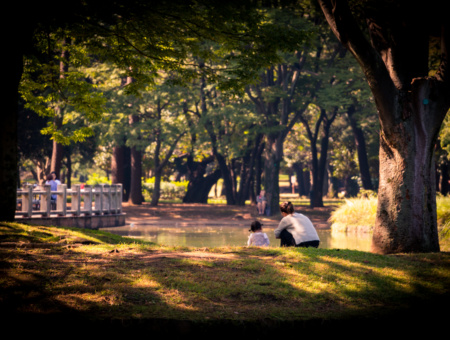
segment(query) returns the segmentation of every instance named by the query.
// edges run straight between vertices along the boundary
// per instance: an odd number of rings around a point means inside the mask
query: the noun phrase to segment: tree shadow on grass
[[[48,249],[24,249],[13,252],[2,250],[0,265],[2,282],[1,289],[1,309],[6,326],[20,331],[47,328],[53,331],[61,327],[76,332],[89,331],[90,326],[106,335],[131,334],[139,331],[150,332],[154,335],[181,335],[185,334],[208,335],[256,334],[261,338],[269,338],[291,331],[335,332],[353,330],[359,325],[370,327],[370,332],[383,331],[394,325],[399,329],[408,329],[409,325],[426,325],[425,321],[435,322],[445,315],[434,308],[437,301],[444,305],[449,281],[444,269],[436,275],[432,257],[398,256],[384,256],[361,252],[318,249],[278,248],[262,249],[234,248],[200,252],[196,250],[163,253],[147,249],[129,251],[125,248],[119,248],[118,252],[73,251],[65,248]],[[438,281],[437,289],[429,286],[431,278]]]

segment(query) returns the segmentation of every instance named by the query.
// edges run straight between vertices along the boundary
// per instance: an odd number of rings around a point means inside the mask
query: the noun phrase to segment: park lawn
[[[204,248],[171,247],[138,241],[99,231],[37,226],[2,222],[0,226],[0,306],[2,312],[14,316],[77,315],[91,321],[118,320],[123,323],[154,319],[200,321],[230,320],[239,322],[331,320],[378,319],[411,312],[417,317],[417,308],[428,316],[435,306],[447,303],[450,284],[450,253],[379,255],[357,251],[332,249],[256,248],[238,247]]]

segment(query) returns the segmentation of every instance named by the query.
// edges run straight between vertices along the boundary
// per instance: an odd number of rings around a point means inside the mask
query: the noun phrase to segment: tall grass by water
[[[372,232],[375,222],[377,207],[377,198],[372,196],[367,198],[360,198],[346,199],[344,203],[339,206],[331,215],[330,220],[332,224],[331,228],[333,232]],[[450,240],[450,196],[442,196],[438,195],[436,199],[437,209],[437,217],[440,240]]]

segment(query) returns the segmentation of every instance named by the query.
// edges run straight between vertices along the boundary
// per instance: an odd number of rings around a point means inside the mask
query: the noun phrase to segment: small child
[[[251,225],[250,229],[249,231],[253,232],[249,235],[248,242],[247,246],[269,246],[270,243],[267,234],[262,232],[262,224],[258,221],[253,221]]]

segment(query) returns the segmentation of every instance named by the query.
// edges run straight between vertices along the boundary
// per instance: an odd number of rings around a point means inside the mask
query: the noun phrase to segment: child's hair
[[[255,221],[253,222],[252,222],[251,226],[249,230],[249,231],[254,232],[262,229],[262,225],[259,221]]]
[[[282,202],[284,203],[280,204],[280,211],[289,214],[293,214],[294,212],[294,208],[291,202]]]

